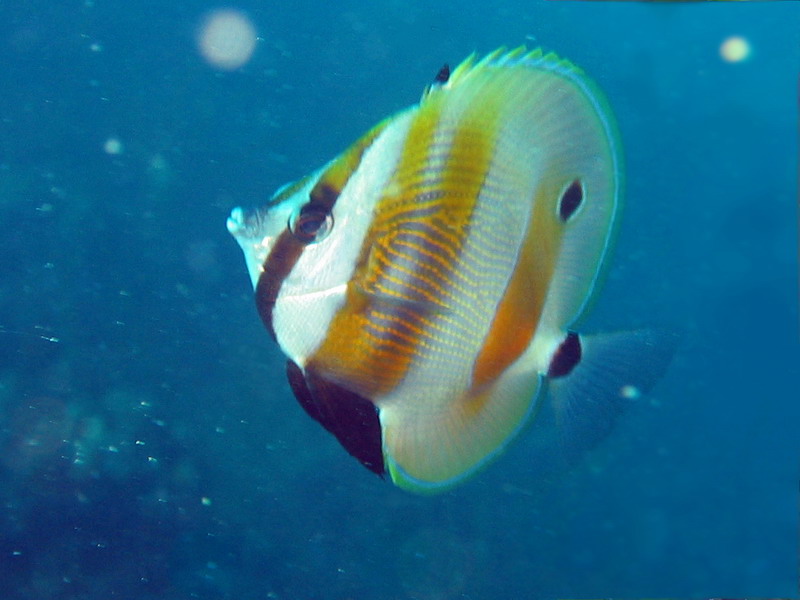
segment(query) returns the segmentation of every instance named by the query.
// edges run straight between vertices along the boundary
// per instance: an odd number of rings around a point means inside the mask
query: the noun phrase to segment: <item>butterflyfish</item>
[[[234,209],[226,225],[243,249],[260,317],[286,356],[289,384],[301,406],[367,468],[410,490],[433,493],[461,482],[496,457],[534,416],[547,396],[564,430],[579,438],[593,438],[618,408],[647,389],[665,366],[669,352],[658,335],[650,331],[584,336],[575,329],[597,288],[619,218],[622,181],[622,151],[614,119],[604,96],[579,68],[550,52],[500,49],[479,60],[474,54],[452,70],[444,66],[417,104],[382,121],[338,157],[310,175],[279,189],[263,207],[253,210]]]

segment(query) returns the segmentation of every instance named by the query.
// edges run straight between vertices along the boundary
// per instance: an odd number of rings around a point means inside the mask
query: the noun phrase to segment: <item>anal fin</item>
[[[287,361],[287,376],[294,394],[300,404],[309,415],[335,436],[348,453],[355,457],[369,470],[381,475],[385,472],[382,450],[381,427],[376,406],[371,401],[318,375],[312,370],[304,371],[292,361]]]

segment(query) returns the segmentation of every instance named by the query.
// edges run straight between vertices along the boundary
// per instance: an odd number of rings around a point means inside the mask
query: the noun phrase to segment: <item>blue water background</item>
[[[800,54],[800,3],[681,5],[584,2],[239,2],[262,36],[252,61],[234,73],[215,70],[196,52],[195,30],[213,4],[205,2],[30,1],[3,2],[0,13],[0,586],[6,599],[462,599],[582,597],[785,597],[797,595],[800,390],[797,258],[797,77]],[[298,407],[284,381],[282,357],[258,320],[240,251],[224,227],[232,206],[261,204],[278,186],[322,165],[381,118],[414,102],[444,62],[454,64],[470,52],[523,43],[556,51],[581,65],[604,89],[618,117],[626,154],[627,204],[612,269],[586,329],[592,331],[661,325],[682,329],[684,337],[670,370],[652,394],[622,418],[611,437],[571,471],[543,475],[530,462],[536,440],[523,435],[496,464],[460,488],[434,498],[409,495],[368,473]],[[754,48],[751,60],[735,65],[719,59],[719,44],[730,34],[746,35]],[[109,137],[122,143],[119,155],[103,151]]]

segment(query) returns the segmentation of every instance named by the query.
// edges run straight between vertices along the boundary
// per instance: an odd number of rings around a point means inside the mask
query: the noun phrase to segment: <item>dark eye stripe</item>
[[[276,338],[273,326],[273,309],[281,287],[284,281],[296,264],[306,246],[297,237],[287,230],[278,237],[264,263],[264,270],[259,279],[255,290],[256,306],[262,321],[272,337]]]
[[[262,320],[273,339],[277,338],[273,326],[273,310],[282,285],[301,257],[306,245],[287,229],[277,239],[263,264],[264,270],[259,279],[255,292],[257,310]],[[310,201],[306,206],[313,206],[330,213],[339,196],[339,192],[321,179],[314,187],[310,193]]]
[[[263,322],[273,338],[276,338],[273,323],[273,314],[274,306],[283,283],[295,266],[306,246],[287,229],[277,239],[263,264],[264,270],[260,277],[256,287],[256,305]],[[314,205],[330,213],[346,183],[359,166],[362,156],[384,129],[388,120],[378,125],[336,160],[326,172],[322,174],[310,192],[308,205]],[[281,192],[273,202],[283,201],[298,191],[307,178]]]
[[[331,212],[339,196],[340,192],[326,182],[319,181],[314,187],[310,193],[310,201],[307,207],[311,207],[318,208],[326,212]]]

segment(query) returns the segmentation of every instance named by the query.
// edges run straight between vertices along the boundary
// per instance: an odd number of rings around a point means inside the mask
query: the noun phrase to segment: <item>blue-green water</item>
[[[0,10],[0,585],[3,599],[320,599],[419,600],[578,597],[785,597],[797,594],[800,358],[797,267],[797,70],[800,63],[800,3],[682,5],[582,2],[431,3],[427,2],[238,2],[260,37],[250,62],[235,71],[219,71],[196,50],[196,30],[214,4],[34,0],[4,2]],[[523,435],[494,466],[460,488],[436,497],[410,496],[367,472],[297,406],[284,380],[283,359],[258,319],[240,251],[224,226],[232,206],[260,204],[279,185],[322,165],[381,118],[415,101],[444,62],[455,64],[470,52],[523,43],[554,50],[581,65],[605,90],[618,118],[626,152],[627,206],[609,279],[586,328],[599,331],[661,324],[683,330],[683,341],[668,373],[649,397],[623,417],[610,437],[571,471],[542,474],[528,462],[537,440]],[[719,45],[732,34],[748,38],[753,54],[740,64],[721,60]]]

